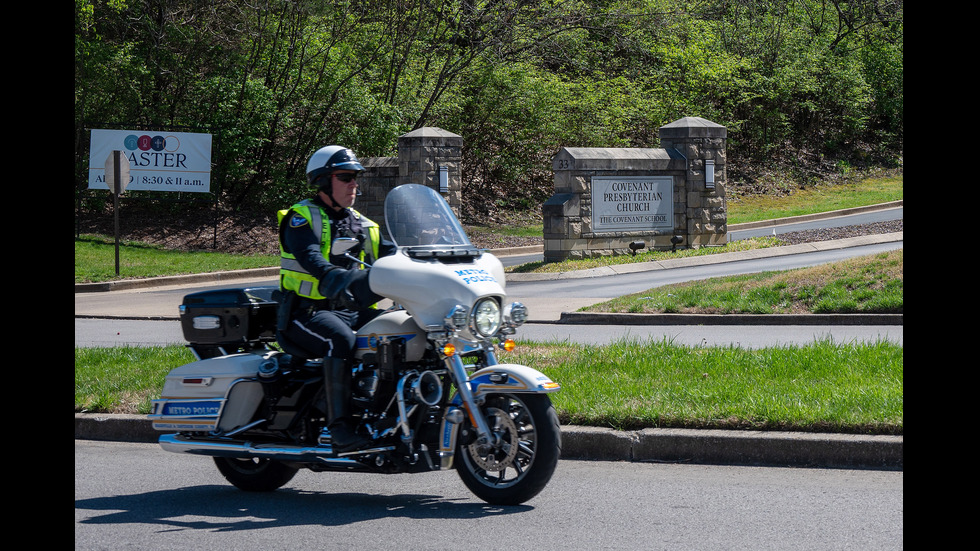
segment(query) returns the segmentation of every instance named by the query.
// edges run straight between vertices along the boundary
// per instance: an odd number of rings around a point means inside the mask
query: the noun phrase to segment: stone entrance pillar
[[[662,148],[564,148],[553,159],[555,194],[543,205],[544,227],[544,260],[550,262],[579,258],[631,253],[635,250],[718,245],[727,242],[727,218],[724,193],[726,128],[699,118],[685,118],[660,128]]]
[[[441,193],[458,217],[461,206],[461,164],[463,140],[461,136],[439,128],[431,127],[424,127],[402,135],[398,141],[398,162],[399,172],[398,181],[399,185],[413,183],[427,186]]]
[[[722,245],[727,244],[727,213],[726,192],[727,175],[726,150],[727,132],[726,128],[704,119],[689,117],[671,123],[660,128],[659,133],[662,148],[675,150],[687,160],[684,193],[686,232],[688,245],[695,248],[703,246]]]
[[[398,137],[398,157],[377,157],[361,159],[366,169],[360,180],[361,194],[354,205],[357,210],[384,227],[385,223],[383,204],[388,193],[397,186],[412,183],[424,185],[440,192],[458,217],[461,205],[461,175],[462,137],[439,128],[424,127]]]

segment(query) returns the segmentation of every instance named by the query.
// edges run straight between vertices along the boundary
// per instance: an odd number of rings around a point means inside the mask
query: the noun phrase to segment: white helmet
[[[312,185],[320,176],[332,173],[337,170],[352,170],[361,172],[365,170],[352,150],[338,145],[330,145],[317,150],[309,159],[306,170],[308,183]]]

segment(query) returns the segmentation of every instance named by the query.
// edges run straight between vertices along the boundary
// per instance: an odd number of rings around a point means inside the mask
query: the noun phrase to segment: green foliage
[[[701,116],[728,127],[730,164],[737,169],[755,161],[793,166],[828,157],[852,167],[900,155],[903,144],[903,6],[900,0],[862,0],[842,4],[828,0],[606,0],[599,2],[563,0],[464,3],[451,0],[368,1],[360,3],[269,0],[257,5],[230,2],[75,0],[75,67],[76,189],[83,189],[87,167],[87,128],[112,126],[190,129],[214,134],[214,174],[221,201],[269,210],[297,196],[307,155],[326,143],[344,143],[364,157],[392,154],[398,135],[421,126],[441,126],[465,137],[464,178],[477,194],[469,208],[475,216],[492,215],[497,208],[534,205],[549,193],[550,157],[563,146],[656,147],[658,127],[684,116]]]

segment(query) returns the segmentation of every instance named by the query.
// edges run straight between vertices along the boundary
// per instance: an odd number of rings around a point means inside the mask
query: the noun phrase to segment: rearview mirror
[[[359,241],[357,239],[348,237],[341,237],[334,240],[331,246],[331,254],[340,255],[344,255],[359,245]]]

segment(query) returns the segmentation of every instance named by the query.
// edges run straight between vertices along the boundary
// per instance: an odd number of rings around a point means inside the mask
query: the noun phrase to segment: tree
[[[245,4],[228,0],[75,0],[75,109],[77,190],[86,180],[87,129],[95,125],[163,127],[206,131],[215,135],[213,180],[220,183],[219,200],[236,208],[270,210],[304,192],[303,174],[307,157],[320,146],[341,142],[366,157],[393,154],[399,134],[421,126],[441,126],[464,136],[466,183],[486,201],[469,210],[486,216],[501,206],[530,206],[548,194],[551,156],[562,146],[656,147],[660,126],[685,116],[701,116],[728,127],[731,167],[776,162],[799,167],[801,159],[859,156],[872,149],[885,155],[903,147],[903,5],[901,0],[381,0],[322,2],[311,0],[255,0]]]

